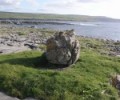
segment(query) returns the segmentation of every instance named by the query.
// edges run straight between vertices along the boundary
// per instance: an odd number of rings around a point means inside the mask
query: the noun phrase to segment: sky
[[[113,18],[117,18],[120,19],[120,0],[0,0],[0,11],[18,12],[22,12],[35,13],[47,13],[64,14],[72,14],[83,15],[100,16],[104,16]]]

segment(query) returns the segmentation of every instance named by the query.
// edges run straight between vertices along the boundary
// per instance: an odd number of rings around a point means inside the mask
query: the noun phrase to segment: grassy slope
[[[117,100],[118,98],[118,91],[109,85],[109,79],[111,74],[120,73],[120,58],[110,57],[103,55],[102,55],[94,49],[90,49],[84,48],[82,47],[80,58],[77,63],[69,67],[62,70],[58,69],[51,69],[56,65],[48,65],[44,56],[42,56],[42,52],[36,51],[29,52],[25,52],[14,54],[4,55],[0,55],[0,89],[3,91],[7,92],[8,94],[22,98],[31,96],[37,98],[41,100]],[[100,45],[103,43],[98,41],[92,40],[86,40],[83,42],[89,42],[94,45],[96,43]],[[81,38],[81,44],[83,40]]]
[[[18,13],[4,12],[0,12],[0,18],[16,18],[31,19],[49,19],[54,20],[52,19],[56,20],[54,19],[59,20],[70,20],[85,21],[119,21],[117,20],[105,17],[93,16],[78,15],[65,15],[51,14],[39,14],[25,13]]]

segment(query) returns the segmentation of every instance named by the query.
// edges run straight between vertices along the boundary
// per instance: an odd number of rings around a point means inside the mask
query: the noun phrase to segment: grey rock
[[[26,38],[24,37],[20,38],[18,38],[13,41],[19,42],[22,42],[26,41]]]
[[[0,100],[20,100],[22,99],[17,99],[19,98],[9,96],[1,92],[0,93]],[[21,100],[37,100],[39,99],[29,98],[26,98],[24,99]]]
[[[8,46],[13,46],[13,44],[11,43],[7,43]]]
[[[31,49],[37,49],[39,47],[35,44],[31,44],[27,43],[23,45],[26,46],[27,46]]]
[[[118,54],[115,52],[109,52],[109,54],[107,55],[112,56],[116,56]]]
[[[116,89],[120,90],[120,75],[114,75],[116,76],[112,76],[111,81],[112,87],[113,85]]]
[[[22,100],[36,100],[38,99],[30,98],[27,98],[25,99]]]
[[[0,100],[20,100],[20,99],[13,97],[8,96],[5,94],[1,92],[0,93]]]
[[[51,63],[56,64],[69,65],[74,63],[78,60],[80,52],[80,46],[79,42],[75,37],[74,30],[67,30],[63,32],[59,32],[57,33],[52,37],[48,39],[46,44],[47,48],[46,55],[47,60]]]

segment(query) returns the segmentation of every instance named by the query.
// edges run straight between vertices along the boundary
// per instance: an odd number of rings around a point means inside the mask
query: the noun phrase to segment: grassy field
[[[22,19],[43,19],[58,20],[68,20],[83,21],[120,21],[118,20],[117,20],[110,18],[99,16],[93,16],[79,15],[71,15],[57,14],[47,14],[37,13],[39,14],[35,13],[20,13],[6,12],[0,12],[0,18],[5,18],[3,19],[7,18],[11,18],[15,19],[13,18]]]
[[[56,65],[49,64],[46,60],[45,55],[44,57],[43,52],[37,51],[31,51],[5,55],[0,55],[0,90],[12,96],[15,96],[20,98],[31,97],[38,98],[36,99],[43,100],[118,100],[119,96],[118,95],[118,91],[113,87],[109,84],[111,74],[112,75],[118,73],[120,73],[120,58],[108,56],[106,55],[102,55],[99,53],[100,47],[100,45],[104,44],[104,43],[95,39],[90,39],[80,38],[81,48],[80,58],[77,62],[76,64],[72,65],[69,67],[62,69],[57,68]],[[85,48],[82,44],[84,43],[89,43],[96,47],[97,48]]]

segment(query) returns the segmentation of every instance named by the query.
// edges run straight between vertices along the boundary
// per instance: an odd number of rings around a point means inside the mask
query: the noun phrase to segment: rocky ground
[[[42,48],[44,47],[40,48],[42,43],[43,46],[45,44],[48,37],[50,37],[45,33],[47,33],[46,30],[42,30],[42,31],[38,29],[30,28],[19,28],[7,26],[1,26],[0,29],[0,54],[5,54],[18,52],[22,51],[31,50],[39,50],[44,49]]]
[[[10,25],[2,24],[0,26],[0,54],[5,54],[19,52],[29,50],[45,50],[45,45],[48,38],[56,32],[54,30],[42,29],[31,27],[18,27]],[[101,39],[90,38],[88,37],[79,36],[78,39],[79,37],[81,48],[89,48],[87,49],[94,48],[96,50],[97,50],[102,54],[113,56],[120,56],[120,41],[107,40]]]
[[[103,39],[93,38],[81,36],[79,37],[78,37],[80,42],[81,48],[84,49],[92,49],[100,53],[101,55],[114,56],[120,57],[120,41],[108,40]]]

